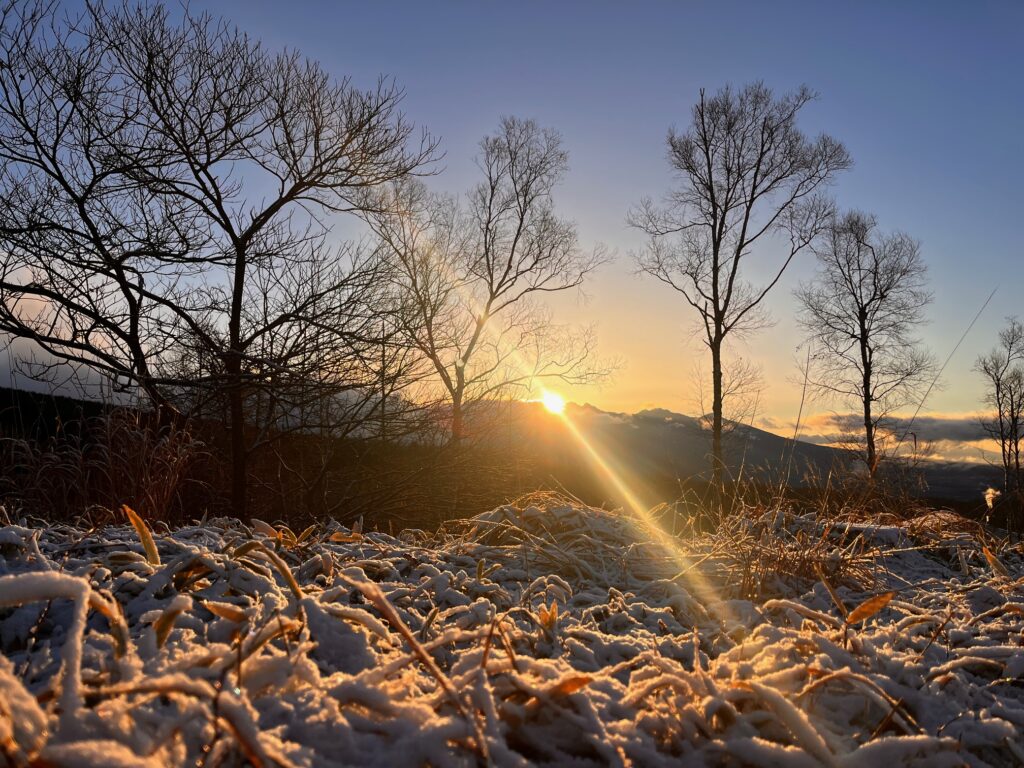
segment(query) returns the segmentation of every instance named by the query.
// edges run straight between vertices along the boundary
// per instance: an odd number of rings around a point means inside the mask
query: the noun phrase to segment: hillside
[[[699,419],[662,409],[645,410],[634,414],[607,412],[593,407],[568,404],[565,417],[607,463],[642,487],[655,487],[662,497],[645,499],[651,503],[669,500],[665,495],[682,482],[706,476],[711,437]],[[841,450],[779,436],[752,426],[736,424],[724,440],[732,474],[780,486],[800,487],[825,483],[830,473],[849,464],[849,457]],[[513,419],[520,438],[534,442],[554,466],[569,471],[576,465],[589,462],[587,450],[581,446],[579,438],[554,416],[545,413],[538,403],[520,403]],[[988,465],[923,460],[919,468],[924,487],[921,496],[932,499],[980,503],[985,488],[1000,484],[1000,471]]]
[[[633,414],[604,411],[589,405],[568,405],[563,419],[547,412],[538,402],[503,402],[478,408],[477,416],[481,443],[507,454],[522,466],[520,484],[530,489],[554,483],[595,504],[622,505],[617,489],[608,485],[605,470],[594,465],[595,455],[630,486],[647,506],[676,499],[681,485],[706,479],[711,440],[700,419],[663,409],[650,409]],[[732,475],[781,487],[814,487],[826,481],[830,473],[849,465],[848,455],[833,448],[784,437],[744,424],[734,424],[724,440]],[[0,387],[0,428],[5,436],[46,438],[105,411],[107,406],[93,401]],[[920,464],[920,495],[933,501],[980,504],[984,490],[1001,482],[1000,472],[990,465],[931,461]]]

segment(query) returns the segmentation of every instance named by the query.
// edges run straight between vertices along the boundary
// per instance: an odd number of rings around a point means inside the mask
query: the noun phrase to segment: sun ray
[[[653,531],[659,545],[670,555],[679,568],[680,574],[677,578],[682,577],[697,599],[707,607],[710,603],[721,603],[721,597],[716,588],[699,573],[690,555],[682,545],[678,537],[667,532],[651,514],[649,508],[625,480],[591,443],[568,415],[563,412],[558,414],[572,436],[584,450],[590,460],[625,502],[635,518],[644,522],[646,530]],[[731,612],[723,605],[719,605],[718,611],[719,618],[726,619],[731,618]]]

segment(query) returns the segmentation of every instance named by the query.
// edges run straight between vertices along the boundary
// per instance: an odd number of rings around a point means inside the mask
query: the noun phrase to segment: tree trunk
[[[239,241],[236,245],[231,310],[229,320],[229,350],[226,357],[227,385],[230,413],[231,447],[231,502],[233,515],[239,519],[245,519],[247,504],[247,461],[244,431],[245,421],[242,364],[241,322],[246,266],[246,254],[244,245]]]
[[[1012,467],[1007,467],[1007,476],[1012,475],[1012,480],[1013,490],[1019,494],[1022,490],[1022,477],[1021,454],[1021,446],[1022,436],[1021,434],[1020,403],[1014,403],[1016,411],[1011,422],[1010,436],[1011,440],[1010,442],[1012,459]]]
[[[878,459],[876,447],[876,429],[873,421],[872,404],[872,356],[869,344],[870,337],[867,325],[867,310],[863,306],[858,311],[859,331],[859,347],[861,356],[863,421],[865,433],[865,460],[870,478],[873,482],[878,464]]]
[[[452,406],[451,435],[451,443],[456,446],[461,442],[464,436],[464,430],[463,409],[461,399],[457,397],[453,399]]]
[[[244,406],[240,370],[230,370],[231,382],[228,389],[231,447],[231,502],[232,514],[239,519],[244,519],[247,507],[247,461],[244,431],[245,421]],[[237,363],[230,367],[237,368]]]
[[[723,424],[723,376],[721,352],[722,342],[721,338],[716,338],[711,344],[713,387],[712,418],[712,482],[714,495],[721,501],[722,484],[724,473],[724,461],[722,440]]]
[[[870,394],[870,373],[865,373],[864,382],[863,412],[866,448],[865,453],[865,458],[870,478],[874,478],[878,464],[875,428],[873,421],[872,404]]]
[[[386,317],[381,317],[381,357],[380,362],[381,366],[380,373],[380,439],[382,443],[387,443],[386,420],[386,409],[387,387],[386,377],[387,365],[386,352],[387,354],[386,335]]]

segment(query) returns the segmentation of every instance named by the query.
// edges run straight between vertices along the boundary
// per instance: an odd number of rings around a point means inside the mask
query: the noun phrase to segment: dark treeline
[[[466,426],[482,428],[463,444],[325,438],[295,433],[280,441],[280,454],[260,455],[251,467],[250,516],[300,526],[329,517],[386,531],[414,528],[432,529],[447,519],[462,517],[542,490],[568,495],[590,505],[617,508],[633,504],[567,428],[535,402],[501,405],[485,419],[471,417]],[[160,426],[154,411],[0,387],[0,494],[10,510],[71,520],[86,512],[93,523],[107,520],[120,503],[146,510],[151,519],[182,524],[203,515],[230,514],[225,464],[216,457],[228,449],[221,423],[195,420],[182,432]],[[781,498],[810,510],[829,504],[851,506],[869,498],[910,515],[925,502],[976,516],[983,513],[978,492],[959,493],[960,484],[930,487],[920,468],[888,464],[874,487],[852,472],[843,452],[821,446],[797,444],[761,431],[750,437],[745,428],[729,432],[725,440],[726,490],[750,503],[777,503]],[[710,442],[699,420],[677,417],[691,426],[684,434],[657,411],[628,417],[583,409],[575,415],[593,447],[637,494],[644,508],[669,502],[671,509],[658,513],[681,531],[712,523],[708,513],[717,490],[704,470]],[[1004,508],[991,519],[1007,524]],[[320,482],[307,483],[315,471]]]
[[[158,411],[0,387],[0,495],[12,511],[72,520],[82,513],[102,514],[123,504],[145,510],[150,518],[178,524],[200,516],[230,513],[228,464],[219,458],[231,449],[221,421],[192,418],[185,429],[161,424]],[[536,452],[518,451],[507,439],[490,446],[331,438],[304,433],[291,433],[277,440],[278,452],[257,454],[250,467],[250,515],[295,524],[331,516],[351,523],[364,516],[368,524],[378,528],[431,527],[449,517],[496,505],[546,483]],[[597,488],[593,500],[600,503]]]

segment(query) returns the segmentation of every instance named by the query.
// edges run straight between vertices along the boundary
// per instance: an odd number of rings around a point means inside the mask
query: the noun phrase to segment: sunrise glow
[[[566,403],[563,397],[556,393],[545,390],[541,398],[541,402],[550,413],[557,414],[562,414],[565,409]]]

